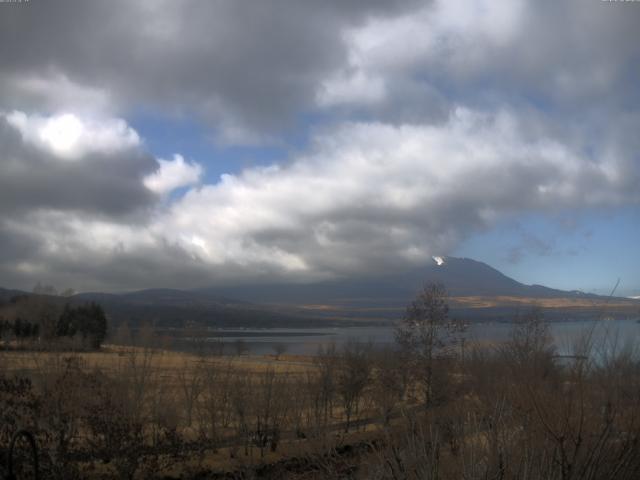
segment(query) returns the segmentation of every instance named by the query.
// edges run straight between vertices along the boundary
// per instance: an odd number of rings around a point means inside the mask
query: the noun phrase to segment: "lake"
[[[212,343],[222,341],[225,345],[225,353],[232,354],[235,350],[234,345],[239,339],[245,344],[251,354],[273,354],[275,345],[284,345],[288,354],[314,355],[319,347],[334,344],[340,346],[351,339],[362,342],[370,342],[377,346],[391,345],[394,341],[394,328],[390,326],[381,326],[312,328],[232,329],[219,329],[211,332],[211,337],[206,340]],[[578,339],[586,333],[591,332],[596,339],[606,338],[610,341],[616,341],[618,346],[640,344],[640,324],[635,320],[609,320],[587,321],[582,320],[550,323],[550,329],[560,355],[573,354],[573,346]],[[508,339],[513,327],[512,323],[472,323],[463,335],[468,341],[491,342],[501,342]]]

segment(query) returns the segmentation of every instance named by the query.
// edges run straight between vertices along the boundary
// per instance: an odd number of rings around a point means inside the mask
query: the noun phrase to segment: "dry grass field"
[[[467,343],[464,355],[456,343],[447,344],[440,323],[424,324],[422,331],[407,321],[411,335],[404,344],[400,335],[393,350],[373,350],[370,345],[350,341],[341,347],[321,350],[313,357],[291,355],[225,356],[184,353],[158,348],[104,345],[97,351],[36,351],[23,342],[0,350],[0,450],[6,447],[13,432],[23,427],[36,434],[46,478],[65,479],[97,478],[102,479],[315,479],[334,478],[393,480],[517,478],[574,480],[610,478],[634,480],[640,476],[640,458],[636,453],[639,442],[640,352],[595,336],[577,345],[574,359],[558,360],[547,325],[535,310],[514,326],[511,336],[501,344]],[[430,330],[441,337],[422,335]]]
[[[62,364],[65,358],[74,357],[80,361],[84,369],[98,369],[113,373],[120,372],[130,360],[132,356],[141,357],[146,355],[149,359],[150,367],[167,380],[175,379],[180,372],[191,369],[196,366],[215,367],[229,366],[251,373],[259,373],[271,369],[279,373],[300,374],[314,368],[313,357],[298,355],[281,355],[276,359],[275,355],[255,356],[251,355],[231,356],[202,356],[173,350],[104,344],[99,351],[58,352],[54,351],[0,350],[0,357],[3,363],[1,369],[8,372],[17,372],[32,373],[54,365]]]
[[[475,308],[486,308],[506,306],[513,306],[530,307],[535,305],[541,308],[569,308],[592,309],[602,308],[602,300],[597,302],[589,298],[534,298],[510,296],[494,296],[490,297],[480,296],[450,297],[452,306],[468,307]],[[606,303],[607,310],[618,309],[630,309],[631,312],[637,312],[640,307],[640,305],[636,300],[615,298]]]
[[[98,462],[80,463],[75,466],[83,475],[94,475],[98,471],[107,477],[138,470],[133,459],[126,460],[128,452],[107,445],[115,440],[140,455],[148,449],[155,448],[154,461],[163,474],[179,477],[187,472],[210,471],[235,471],[257,464],[273,463],[291,457],[307,457],[367,438],[380,428],[382,417],[371,396],[360,390],[346,404],[340,400],[339,368],[332,357],[323,364],[317,358],[293,355],[237,356],[206,356],[153,348],[111,345],[107,344],[98,351],[35,351],[11,349],[0,350],[0,378],[28,378],[45,403],[52,400],[54,415],[47,419],[24,419],[25,424],[65,423],[73,435],[66,437],[67,449],[82,451],[82,444],[91,444],[96,433],[85,418],[92,405],[100,404],[99,424],[118,421],[116,417],[123,414],[126,424],[107,434],[114,437],[107,444],[92,448],[96,451],[107,450],[106,456],[120,455],[124,460],[103,465]],[[180,439],[180,448],[172,444],[174,437]],[[91,389],[97,379],[99,383],[97,392]],[[110,390],[104,393],[102,383]],[[40,416],[48,414],[33,412]]]

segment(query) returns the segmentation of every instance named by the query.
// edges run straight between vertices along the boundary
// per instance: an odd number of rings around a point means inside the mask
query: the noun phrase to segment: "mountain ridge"
[[[565,291],[540,285],[527,285],[513,279],[487,264],[473,259],[452,257],[435,257],[432,264],[404,271],[357,279],[339,279],[307,284],[265,284],[189,289],[154,288],[119,293],[86,292],[58,301],[75,303],[98,302],[117,323],[126,322],[133,324],[147,322],[172,327],[176,327],[194,323],[218,327],[251,326],[268,327],[328,325],[334,322],[386,321],[400,316],[403,310],[426,283],[435,282],[444,284],[451,296],[452,310],[464,317],[488,319],[507,318],[524,305],[539,302],[560,307],[548,309],[555,315],[563,318],[562,308],[585,311],[600,308],[595,305],[608,303],[612,298],[576,291]],[[31,294],[17,290],[0,289],[0,300],[8,301],[11,296]],[[640,301],[626,298],[612,297],[616,302],[640,307]]]
[[[403,299],[409,302],[425,283],[436,282],[444,284],[451,296],[514,296],[544,298],[563,298],[570,297],[606,298],[592,294],[580,292],[576,290],[566,291],[539,285],[526,285],[511,278],[486,263],[467,258],[447,257],[437,257],[445,260],[441,266],[435,261],[431,264],[399,273],[382,275],[367,278],[344,280],[339,279],[307,284],[240,285],[227,287],[210,287],[193,290],[200,293],[222,295],[262,303],[269,303],[310,302],[321,303],[329,298],[336,300],[361,297],[392,298]]]

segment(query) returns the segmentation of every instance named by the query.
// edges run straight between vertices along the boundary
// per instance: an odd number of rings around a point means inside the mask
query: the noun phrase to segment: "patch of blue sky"
[[[214,184],[218,182],[222,174],[235,174],[247,168],[254,166],[263,166],[279,162],[288,155],[286,145],[239,146],[217,143],[207,126],[189,118],[165,117],[154,115],[138,114],[127,120],[129,124],[134,128],[143,139],[150,153],[159,158],[170,159],[176,154],[181,154],[188,162],[196,162],[202,165],[204,169],[203,183]]]
[[[640,236],[640,210],[636,207],[626,207],[594,210],[574,210],[562,212],[550,217],[539,214],[531,214],[504,221],[484,232],[473,235],[455,250],[452,255],[469,257],[486,262],[506,274],[526,284],[543,284],[551,287],[569,290],[575,289],[600,294],[608,294],[620,278],[620,283],[616,295],[640,295],[640,250],[638,240]]]

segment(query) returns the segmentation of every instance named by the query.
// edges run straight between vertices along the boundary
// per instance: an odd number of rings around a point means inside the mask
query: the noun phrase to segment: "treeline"
[[[101,306],[94,303],[89,303],[85,305],[72,306],[67,303],[62,307],[45,298],[37,296],[24,295],[11,298],[7,304],[0,306],[0,339],[8,343],[14,340],[20,344],[27,342],[37,342],[40,347],[58,346],[62,340],[76,342],[83,348],[98,349],[107,336],[107,318]]]
[[[14,338],[19,339],[35,338],[39,336],[40,328],[39,323],[32,323],[26,320],[23,321],[21,318],[17,318],[14,322],[0,319],[0,338],[4,338],[6,334],[13,335]]]
[[[94,303],[90,303],[72,308],[67,303],[56,324],[56,337],[68,337],[72,338],[78,336],[93,349],[98,349],[106,337],[107,333],[107,319],[102,307]]]

